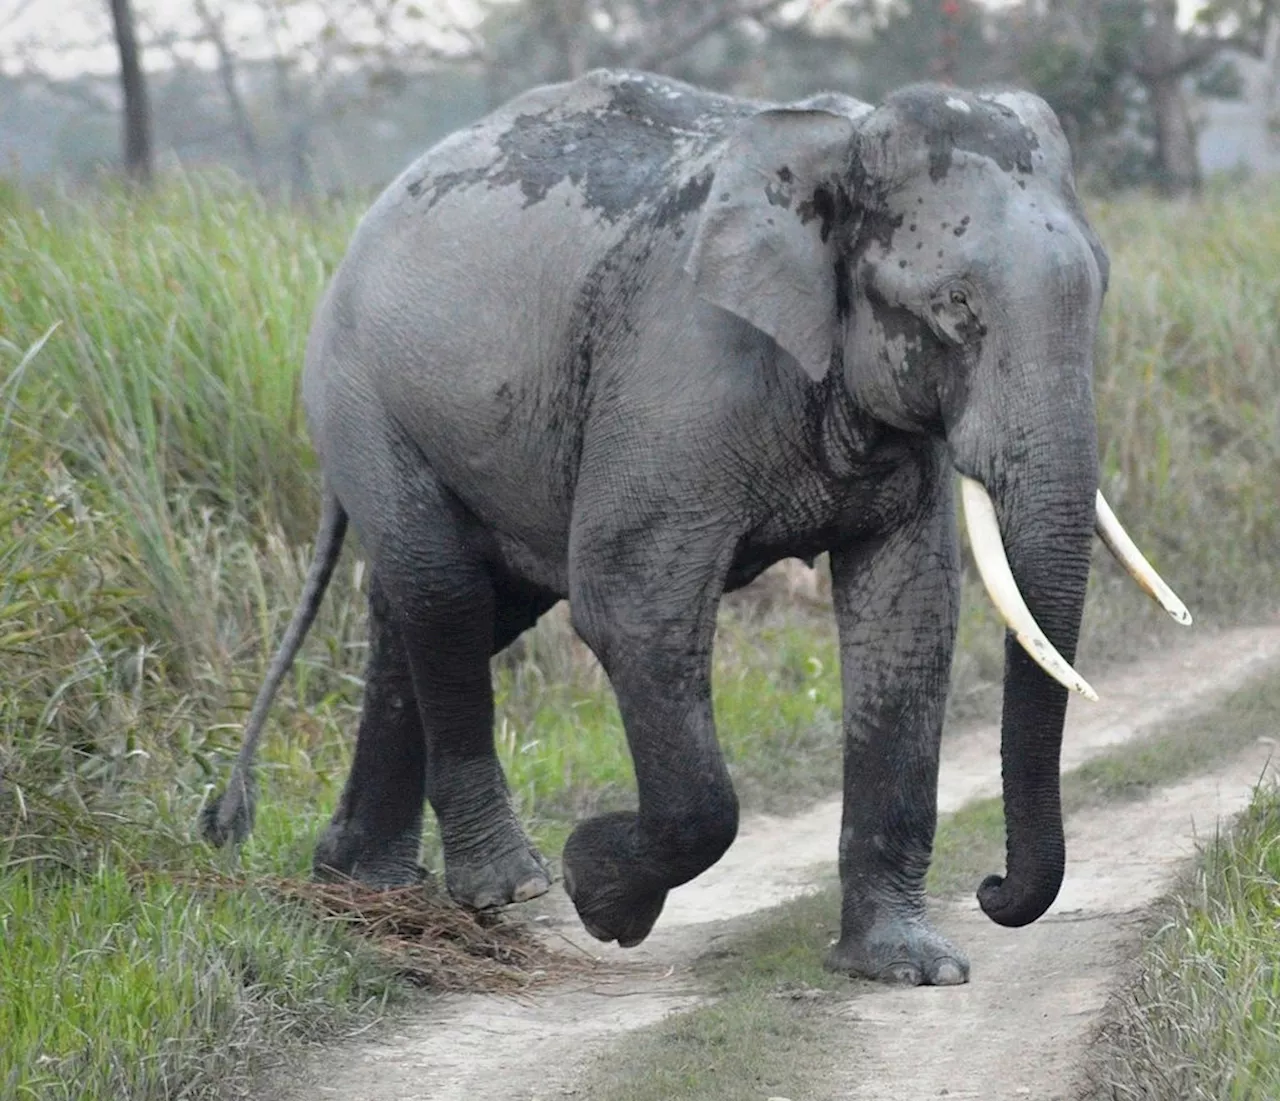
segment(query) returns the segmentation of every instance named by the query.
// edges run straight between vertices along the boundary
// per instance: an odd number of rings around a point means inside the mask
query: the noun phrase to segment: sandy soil
[[[989,922],[971,901],[939,905],[936,919],[970,953],[974,980],[964,988],[898,990],[876,987],[847,1003],[849,1055],[847,1074],[830,1084],[830,1098],[894,1099],[1069,1098],[1073,1071],[1138,914],[1160,893],[1174,864],[1192,852],[1195,838],[1213,832],[1218,819],[1243,807],[1272,750],[1261,746],[1216,772],[1163,791],[1144,802],[1082,814],[1068,822],[1068,872],[1063,891],[1045,919],[1023,930],[1004,930]],[[523,1001],[484,996],[449,997],[393,1030],[330,1047],[275,1092],[281,1100],[336,1097],[362,1101],[541,1099],[574,1095],[576,1070],[613,1038],[697,1001],[686,965],[727,933],[726,922],[801,894],[834,868],[841,807],[837,798],[790,819],[759,817],[746,822],[733,848],[712,870],[671,894],[657,928],[641,948],[625,951],[593,942],[582,930],[559,886],[542,906],[540,920],[549,931],[606,963],[592,983],[541,992]],[[1189,644],[1094,681],[1101,703],[1072,702],[1062,763],[1064,771],[1173,717],[1208,706],[1266,667],[1280,664],[1280,627],[1253,627],[1218,633],[1199,632]],[[944,813],[999,790],[998,730],[990,726],[958,734],[944,744],[938,803]]]
[[[973,980],[963,988],[877,991],[852,998],[843,1011],[849,1022],[850,1054],[844,1073],[822,1096],[860,1101],[978,1101],[1070,1101],[1077,1097],[1086,1046],[1119,966],[1128,958],[1146,909],[1164,890],[1178,864],[1193,853],[1197,839],[1212,838],[1219,822],[1246,807],[1252,786],[1271,768],[1272,745],[1259,745],[1216,772],[1166,789],[1144,802],[1082,813],[1068,822],[1067,839],[1072,868],[1061,895],[1044,919],[1022,930],[1004,930],[991,923],[974,903],[956,902],[934,908],[939,927],[969,951]]]

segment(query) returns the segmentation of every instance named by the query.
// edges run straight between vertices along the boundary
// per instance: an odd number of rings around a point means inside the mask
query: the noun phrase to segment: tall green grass
[[[1220,191],[1193,206],[1132,199],[1097,205],[1094,218],[1114,260],[1096,385],[1105,486],[1119,514],[1144,536],[1144,546],[1195,608],[1212,615],[1275,611],[1280,554],[1280,266],[1280,192],[1274,185],[1240,192]]]
[[[1165,904],[1128,988],[1114,998],[1094,1052],[1088,1097],[1113,1101],[1162,1101],[1169,1097],[1194,1101],[1249,1101],[1280,1096],[1280,968],[1277,963],[1277,931],[1280,927],[1280,791],[1263,788],[1229,835],[1212,840],[1196,870]]]
[[[177,884],[164,869],[213,869],[215,858],[190,842],[188,824],[218,770],[270,644],[298,591],[307,556],[296,536],[310,527],[314,506],[293,383],[310,307],[347,230],[339,218],[316,226],[231,184],[191,180],[136,206],[122,195],[36,208],[10,195],[0,222],[0,374],[5,402],[0,447],[0,919],[7,947],[0,968],[0,1095],[18,1097],[153,1098],[243,1095],[257,1053],[375,1011],[392,989],[390,969],[368,949],[296,909],[255,894],[218,897]],[[268,812],[250,864],[291,873],[308,866],[301,831],[316,829],[347,759],[340,731],[352,718],[363,635],[347,568],[322,630],[323,650],[302,663],[282,713],[304,711],[274,740],[265,765],[272,801],[293,811],[286,824]]]
[[[165,878],[168,871],[220,867],[223,859],[191,841],[190,822],[220,775],[272,648],[300,593],[316,511],[314,468],[298,408],[297,379],[311,310],[361,210],[342,202],[307,213],[266,202],[230,179],[196,176],[169,181],[154,196],[30,199],[0,190],[0,869],[0,923],[48,965],[37,972],[0,969],[0,1001],[28,1025],[0,1021],[0,1088],[36,1094],[61,1075],[69,1097],[213,1096],[248,1072],[250,1052],[374,1005],[385,976],[347,941],[264,899],[208,900]],[[1195,213],[1135,199],[1099,207],[1096,220],[1115,261],[1097,388],[1107,489],[1120,514],[1202,620],[1275,608],[1280,537],[1280,378],[1275,327],[1280,288],[1280,192],[1262,190],[1210,198]],[[723,611],[715,672],[716,706],[728,759],[751,804],[772,807],[834,784],[839,774],[839,669],[831,617],[746,600]],[[633,784],[621,728],[605,679],[555,613],[498,665],[499,745],[521,809],[552,848],[571,817],[626,800]],[[256,873],[305,873],[314,837],[334,804],[349,758],[364,657],[363,564],[348,554],[297,667],[276,703],[263,756],[264,791],[257,831],[240,858]],[[979,599],[966,599],[953,696],[955,713],[989,708],[1001,665],[1001,633]],[[1083,666],[1130,630],[1166,629],[1107,569],[1101,569]],[[298,985],[256,965],[252,982],[225,961],[257,936],[299,955]],[[137,933],[110,965],[145,954],[136,989],[111,981],[93,945],[122,945],[122,927]],[[122,1085],[121,1068],[137,1064],[156,1075]],[[30,1025],[64,1018],[94,1024],[68,1029]],[[151,1050],[127,1019],[148,1020]],[[75,1000],[93,983],[97,1009]]]
[[[42,380],[73,397],[79,422],[60,441],[85,472],[110,471],[115,489],[129,492],[158,512],[154,494],[193,493],[203,503],[259,514],[287,527],[302,522],[297,535],[310,534],[309,452],[305,442],[296,384],[312,308],[355,222],[356,210],[336,207],[313,221],[287,206],[272,204],[230,179],[186,177],[141,202],[126,192],[103,194],[84,202],[59,201],[38,210],[19,204],[4,221],[0,278],[0,334],[19,348],[56,322],[63,326],[41,357]]]

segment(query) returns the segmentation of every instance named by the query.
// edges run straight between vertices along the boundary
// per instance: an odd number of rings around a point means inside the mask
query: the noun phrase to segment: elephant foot
[[[617,941],[621,947],[635,947],[646,938],[659,917],[668,891],[639,886],[626,874],[637,867],[632,851],[635,814],[621,813],[602,816],[582,823],[573,831],[564,848],[562,863],[565,888],[588,932],[603,942]]]
[[[829,970],[897,985],[956,985],[968,982],[970,968],[968,958],[948,940],[932,929],[922,918],[902,917],[881,922],[856,938],[844,935],[829,951],[823,965]]]
[[[446,887],[451,897],[461,905],[477,910],[485,910],[527,901],[545,894],[551,886],[551,872],[548,864],[533,846],[518,823],[513,821],[508,829],[503,831],[501,841],[495,840],[483,849],[472,849],[462,854],[456,853],[447,843],[445,847]]]
[[[350,820],[332,822],[325,831],[316,847],[313,858],[313,877],[320,882],[353,881],[375,890],[389,890],[420,885],[431,880],[431,873],[418,862],[420,831],[417,825],[393,838],[380,840],[372,839]]]

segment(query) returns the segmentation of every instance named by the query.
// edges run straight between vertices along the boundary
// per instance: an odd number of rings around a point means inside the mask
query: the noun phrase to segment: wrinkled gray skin
[[[321,594],[349,516],[371,561],[372,651],[355,759],[341,804],[316,853],[317,869],[387,886],[415,880],[423,796],[439,817],[449,891],[472,907],[498,906],[545,892],[550,874],[514,816],[495,751],[489,660],[562,597],[616,692],[639,782],[639,809],[580,822],[564,849],[564,885],[593,935],[633,946],[648,935],[670,890],[711,866],[735,839],[739,809],[715,735],[709,685],[717,602],[780,558],[830,552],[843,668],[845,757],[841,935],[827,962],[840,970],[913,984],[964,982],[968,960],[925,921],[924,884],[935,828],[939,741],[957,618],[958,563],[951,488],[955,469],[982,482],[994,500],[1014,574],[1035,617],[1067,661],[1073,661],[1089,563],[1097,473],[1091,358],[1108,263],[1076,200],[1065,138],[1046,104],[1025,92],[981,96],[934,86],[907,87],[876,109],[834,94],[783,107],[722,97],[650,75],[594,72],[573,83],[536,89],[432,149],[388,188],[363,220],[316,319],[305,362],[304,401],[330,494],[310,591],[279,661],[288,662]],[[1056,897],[1065,861],[1057,774],[1066,695],[1011,642],[1007,645],[1002,743],[1009,872],[980,886],[982,909],[1005,926],[1034,922]],[[210,835],[244,832],[240,802],[210,809]]]

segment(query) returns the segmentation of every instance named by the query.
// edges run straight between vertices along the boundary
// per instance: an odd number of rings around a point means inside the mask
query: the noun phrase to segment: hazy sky
[[[114,72],[118,62],[109,38],[110,22],[108,0],[0,0],[0,67],[11,70],[17,67],[12,58],[19,43],[32,52],[42,70],[53,75],[70,75],[83,71]],[[271,55],[261,4],[236,0],[209,0],[209,7],[222,14],[228,38],[241,55]],[[460,47],[466,41],[455,35],[442,37],[432,25],[474,26],[479,14],[471,0],[419,0],[419,6],[433,18],[407,25],[407,34],[422,38],[441,48]],[[177,32],[181,38],[196,38],[201,28],[190,0],[133,0],[136,17],[158,31]],[[299,37],[310,37],[324,22],[319,6],[298,3],[289,5],[291,28]],[[215,61],[211,47],[183,46],[183,58],[212,66]],[[161,51],[149,51],[144,63],[151,67],[168,63]],[[344,23],[344,31],[352,40],[360,38],[363,28],[350,19]]]
[[[10,71],[20,66],[13,61],[16,44],[26,45],[43,71],[53,75],[71,75],[82,71],[114,72],[118,61],[107,36],[110,28],[107,0],[0,0],[0,68]],[[224,14],[229,35],[241,55],[270,54],[260,8],[256,3],[233,0],[209,0],[210,6]],[[135,11],[158,29],[181,31],[194,38],[199,26],[188,0],[134,0]],[[419,6],[436,17],[430,23],[473,25],[478,16],[472,0],[419,0]],[[301,4],[291,6],[298,34],[305,36],[323,22],[315,10]],[[212,66],[214,60],[211,48],[184,47],[183,58]],[[1204,0],[1179,0],[1180,18],[1188,21]],[[167,59],[150,51],[144,62],[150,67],[164,64]],[[1017,0],[984,0],[988,3],[1011,3]],[[430,33],[430,27],[420,25],[419,34]]]

